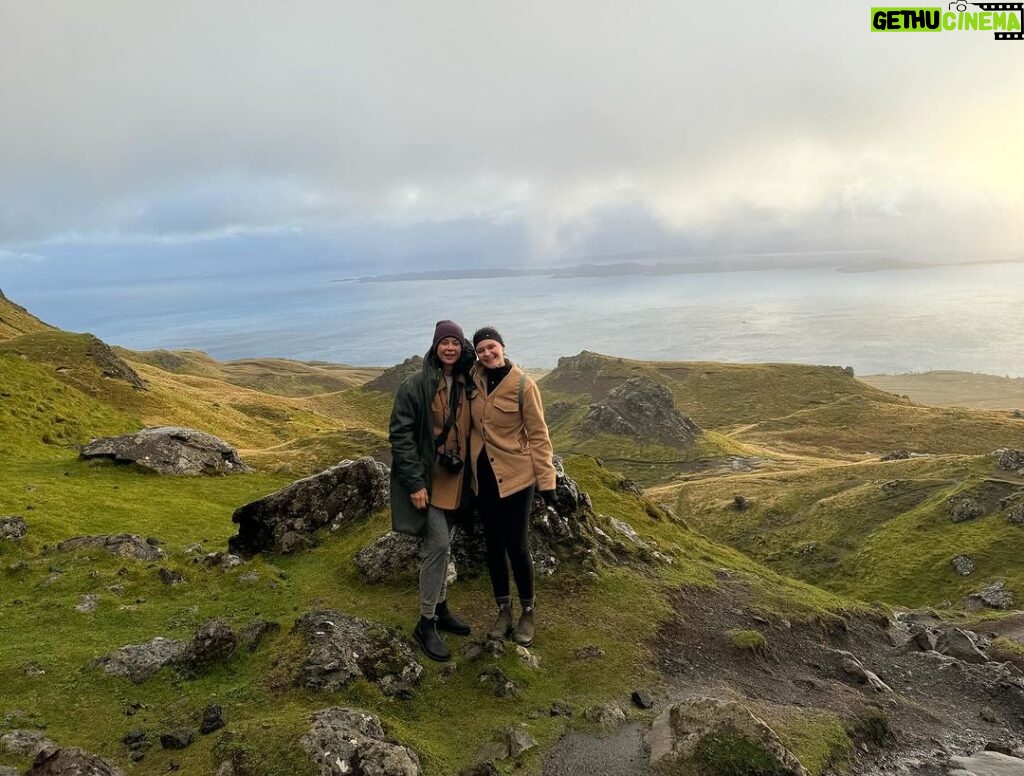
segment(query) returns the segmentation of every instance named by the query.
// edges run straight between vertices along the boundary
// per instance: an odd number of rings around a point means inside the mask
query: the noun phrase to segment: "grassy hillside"
[[[431,663],[413,701],[394,701],[365,682],[324,698],[282,684],[295,647],[287,631],[296,616],[313,607],[333,607],[407,630],[414,617],[414,583],[371,587],[361,580],[350,561],[356,550],[386,529],[386,514],[330,537],[315,551],[292,557],[258,558],[243,568],[224,571],[192,564],[185,546],[200,541],[206,550],[222,549],[233,528],[229,518],[233,507],[282,485],[288,478],[254,474],[215,479],[159,477],[131,469],[64,458],[6,466],[0,474],[0,513],[24,513],[31,533],[23,546],[0,542],[0,574],[4,581],[0,607],[7,635],[0,646],[0,708],[25,708],[53,739],[82,746],[124,764],[125,750],[119,739],[132,727],[154,735],[171,724],[192,721],[208,702],[222,704],[232,732],[204,737],[185,751],[168,752],[154,747],[132,773],[163,773],[175,759],[187,773],[212,773],[228,742],[247,751],[262,774],[304,773],[296,743],[310,711],[335,703],[354,705],[379,713],[394,736],[417,749],[430,773],[454,773],[474,759],[477,746],[503,727],[526,719],[541,744],[551,744],[567,725],[566,717],[532,716],[558,699],[581,709],[592,703],[627,696],[631,689],[652,680],[654,668],[649,643],[659,622],[670,614],[665,595],[680,585],[713,588],[723,567],[749,582],[763,611],[782,610],[796,620],[848,609],[848,602],[782,577],[655,514],[641,497],[617,490],[617,476],[582,457],[568,463],[601,512],[617,516],[687,560],[646,575],[605,567],[596,581],[568,569],[540,583],[543,637],[535,648],[542,670],[530,670],[512,653],[495,661],[525,688],[522,698],[496,698],[478,681],[479,666],[462,662],[449,678]],[[280,623],[285,631],[255,653],[242,653],[200,679],[187,679],[167,670],[141,685],[106,676],[89,665],[95,657],[123,644],[144,642],[158,635],[186,639],[204,620],[225,616],[236,628],[265,617]],[[155,566],[117,559],[99,551],[61,555],[42,549],[72,535],[126,530],[160,538],[169,557],[162,565],[183,573],[187,583],[170,588],[158,582]],[[488,584],[480,578],[456,583],[450,596],[478,628],[492,616]],[[574,654],[587,643],[604,649],[600,672]],[[86,592],[100,597],[95,613],[78,613],[72,608]],[[124,708],[136,703],[142,713],[126,718]],[[525,772],[536,772],[537,755],[530,755]]]
[[[1024,479],[996,469],[992,456],[935,456],[896,461],[823,466],[792,472],[753,473],[691,482],[657,489],[654,495],[668,502],[690,525],[740,550],[782,572],[842,594],[910,606],[961,606],[965,595],[1000,577],[1006,579],[1009,588],[1024,594],[1024,571],[1018,562],[1024,551],[1024,528],[1007,521],[1008,508],[999,501],[1018,492],[1024,499]],[[948,500],[956,494],[967,494],[986,506],[986,515],[960,524],[951,521]],[[959,577],[950,561],[957,554],[968,554],[977,566],[970,577]],[[749,507],[740,511],[733,503],[737,494],[748,500]]]
[[[270,468],[304,472],[320,469],[343,458],[381,450],[378,419],[388,402],[379,396],[375,404],[356,389],[334,395],[306,399],[273,395],[206,376],[171,372],[145,363],[118,360],[146,383],[142,390],[123,379],[108,376],[110,364],[93,356],[98,341],[90,335],[51,330],[25,335],[0,342],[0,357],[20,365],[18,370],[0,376],[0,391],[10,394],[11,422],[7,443],[11,446],[47,436],[57,444],[81,444],[93,436],[130,431],[142,426],[189,425],[217,435],[242,450],[243,454]],[[26,413],[38,415],[32,425],[19,425],[16,419],[26,417]],[[274,453],[299,447],[306,451],[301,455]],[[63,420],[46,419],[50,409]],[[93,422],[92,417],[110,417],[109,422]],[[342,445],[336,444],[339,435],[348,440]]]
[[[839,367],[786,364],[728,364],[709,362],[654,362],[629,360],[585,352],[577,356],[560,359],[558,367],[546,375],[540,383],[542,388],[569,395],[583,394],[591,401],[599,401],[612,389],[630,377],[644,376],[664,385],[672,391],[677,407],[704,428],[724,429],[788,415],[801,410],[827,404],[851,396],[861,397],[881,403],[907,404],[905,400],[860,382]]]
[[[38,319],[21,306],[8,299],[0,289],[0,340],[8,339],[22,334],[52,329],[52,327]]]
[[[171,373],[207,377],[270,394],[294,397],[302,397],[334,392],[361,385],[379,375],[383,369],[370,367],[353,367],[325,362],[307,362],[274,358],[219,361],[200,351],[180,350],[132,351],[118,348],[117,352],[129,361],[145,363]]]
[[[825,405],[805,409],[783,417],[762,421],[737,430],[734,435],[737,440],[763,445],[782,451],[813,452],[829,457],[886,453],[899,448],[916,452],[982,454],[998,448],[1019,446],[1024,435],[1024,419],[1013,418],[1004,413],[956,408],[924,407],[907,403],[880,402],[860,396],[849,396]]]
[[[415,578],[382,585],[365,584],[352,563],[354,553],[389,528],[386,510],[351,528],[331,533],[312,552],[265,558],[228,570],[198,564],[188,548],[198,542],[204,552],[225,549],[234,508],[345,457],[385,453],[390,394],[363,388],[357,369],[270,359],[222,364],[197,351],[112,352],[92,337],[40,327],[0,340],[0,515],[22,515],[30,531],[23,542],[0,540],[0,710],[19,709],[60,743],[82,746],[140,774],[164,773],[176,762],[184,773],[212,773],[229,750],[244,752],[254,776],[312,773],[297,745],[311,711],[331,705],[360,706],[381,716],[390,735],[418,751],[428,774],[452,774],[476,760],[479,746],[508,725],[525,722],[542,747],[500,771],[538,774],[543,750],[568,729],[589,728],[582,709],[611,699],[628,706],[629,691],[661,680],[667,631],[705,625],[689,655],[699,687],[714,670],[726,694],[736,661],[762,660],[774,683],[779,663],[743,651],[740,636],[765,638],[752,623],[779,640],[849,631],[838,620],[877,621],[880,613],[857,600],[929,605],[953,603],[997,577],[1024,593],[1024,527],[1009,523],[1002,499],[1024,492],[1024,479],[997,471],[987,452],[1003,443],[1019,445],[1021,424],[1000,414],[922,407],[868,386],[835,367],[634,362],[588,354],[565,360],[541,381],[556,449],[612,534],[611,517],[624,522],[648,545],[642,567],[568,566],[538,580],[540,669],[531,669],[513,652],[478,662],[462,658],[455,637],[456,666],[451,674],[430,663],[412,700],[394,700],[366,681],[320,697],[292,688],[287,680],[300,648],[288,629],[298,616],[312,608],[334,608],[409,631],[415,617]],[[76,446],[93,437],[164,424],[188,425],[216,434],[239,448],[256,473],[216,478],[163,477],[101,461],[78,461]],[[277,622],[283,631],[255,652],[241,652],[199,679],[166,670],[141,685],[106,676],[90,663],[113,648],[162,636],[188,639],[199,625],[219,615],[238,629],[261,618]],[[670,389],[677,407],[706,429],[683,447],[580,431],[588,406],[628,377],[640,375]],[[840,771],[852,751],[853,712],[807,706],[802,688],[798,704],[755,693],[757,713],[772,724],[815,774]],[[140,764],[128,766],[122,735],[139,727],[153,740],[170,725],[192,723],[210,702],[222,704],[229,727],[174,753],[154,746]],[[61,555],[52,547],[72,535],[128,532],[158,538],[169,557],[158,564],[127,561],[96,550]],[[450,598],[479,631],[494,616],[487,579],[461,577]],[[520,697],[497,698],[479,679],[481,668],[494,664],[523,687]],[[986,514],[966,523],[951,523],[947,501],[959,493],[983,503]],[[943,454],[892,462],[862,461],[864,452],[904,448]],[[977,568],[969,578],[956,576],[949,559],[960,552],[972,556]],[[168,587],[157,578],[158,565],[182,573],[186,584]],[[761,458],[762,468],[740,473],[730,458]],[[619,471],[646,483],[666,483],[641,496]],[[575,654],[587,644],[605,651],[597,665]],[[554,700],[572,705],[572,719],[547,713]],[[95,612],[74,611],[84,594],[98,596]],[[28,766],[24,760],[0,755],[0,765]],[[737,494],[750,501],[743,512],[730,505]],[[673,560],[655,563],[652,547]],[[0,717],[0,731],[20,724]]]
[[[1024,378],[1014,378],[955,371],[930,371],[921,373],[890,375],[869,375],[859,378],[865,382],[880,389],[896,394],[905,395],[917,403],[934,406],[961,406],[979,409],[1004,410],[1024,409]]]

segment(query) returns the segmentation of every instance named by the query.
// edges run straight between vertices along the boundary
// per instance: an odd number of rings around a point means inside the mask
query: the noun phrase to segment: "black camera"
[[[438,455],[439,463],[448,471],[453,474],[459,473],[464,468],[464,461],[455,451],[448,450]]]

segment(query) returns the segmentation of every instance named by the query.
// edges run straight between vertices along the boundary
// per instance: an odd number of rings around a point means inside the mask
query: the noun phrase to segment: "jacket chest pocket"
[[[519,428],[522,422],[517,400],[501,397],[495,399],[493,403],[493,407],[488,419],[496,430],[509,431],[513,431]]]

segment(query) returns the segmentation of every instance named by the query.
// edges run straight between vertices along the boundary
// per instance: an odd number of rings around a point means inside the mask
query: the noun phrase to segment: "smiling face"
[[[491,369],[499,368],[505,365],[504,345],[493,339],[486,339],[480,341],[475,348],[476,355],[481,364],[485,367]]]
[[[447,372],[458,362],[462,352],[462,343],[457,337],[444,337],[436,344],[435,353],[440,363]]]

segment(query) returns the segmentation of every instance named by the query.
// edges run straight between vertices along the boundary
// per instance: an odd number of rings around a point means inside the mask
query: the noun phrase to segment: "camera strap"
[[[451,389],[449,397],[449,412],[444,424],[442,432],[435,441],[435,447],[446,446],[448,437],[452,428],[455,424],[461,397],[461,382],[453,375]],[[456,438],[456,452],[461,453],[461,445]]]

